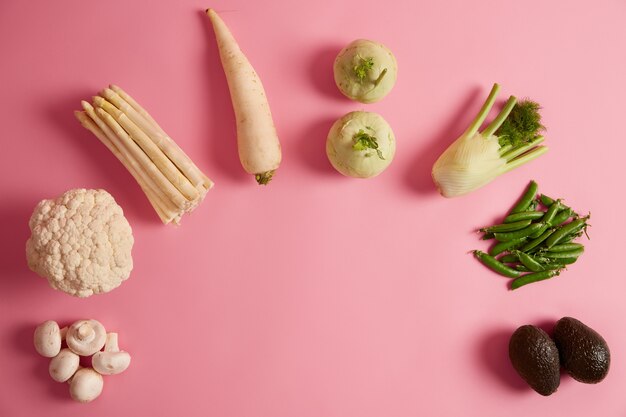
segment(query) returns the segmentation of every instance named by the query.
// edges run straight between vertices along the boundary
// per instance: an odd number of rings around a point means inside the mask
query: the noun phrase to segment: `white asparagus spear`
[[[111,101],[101,96],[94,97],[94,106],[85,101],[80,102],[85,112],[74,112],[77,118],[85,128],[91,131],[120,161],[137,181],[156,211],[163,223],[179,223],[184,214],[193,210],[203,199],[213,183],[159,126],[146,111],[119,87],[103,90],[102,95],[109,97]]]
[[[113,145],[122,155],[127,162],[129,166],[125,165],[129,171],[132,167],[141,177],[144,183],[149,185],[150,189],[154,191],[154,197],[160,201],[165,210],[169,219],[172,215],[176,215],[182,210],[176,207],[163,190],[159,187],[159,183],[151,176],[152,168],[144,168],[141,163],[124,144],[124,143],[105,122],[102,118],[97,115],[94,108],[88,103],[83,100],[82,105],[86,114],[92,119]],[[152,164],[149,158],[142,159]]]
[[[245,171],[254,175],[258,183],[263,185],[268,183],[281,162],[281,148],[267,98],[260,78],[240,48],[232,34],[226,25],[213,9],[208,9],[206,12],[213,26],[221,60],[229,88],[237,125],[237,140],[240,160]]]
[[[124,129],[118,124],[113,117],[101,108],[96,108],[95,112],[114,132],[117,137],[121,140],[125,148],[139,161],[141,165],[155,181],[175,206],[184,211],[189,203],[176,187],[172,184],[143,151],[128,135]]]
[[[117,85],[111,84],[109,88],[116,93],[125,101],[131,105],[135,110],[147,120],[152,123],[155,128],[164,135],[167,136],[167,135],[160,126],[142,106],[137,102],[132,97],[121,88]],[[206,175],[202,174],[203,182],[207,190],[213,187],[214,184]]]
[[[128,165],[123,165],[129,170],[135,171],[140,176],[143,183],[147,185],[152,192],[152,197],[159,202],[162,207],[165,214],[169,221],[180,215],[181,209],[175,205],[159,185],[159,182],[151,176],[152,168],[145,169],[140,162],[133,156],[133,152],[129,151],[122,141],[100,117],[96,114],[95,109],[86,101],[83,105],[85,112],[105,135],[113,147],[118,150]]]
[[[93,98],[95,106],[101,108],[113,117],[128,134],[150,158],[159,169],[168,179],[188,200],[192,201],[199,197],[198,191],[174,164],[144,132],[123,113],[113,105],[102,97],[97,96]]]
[[[154,127],[164,135],[166,134],[160,126],[142,106],[138,103],[128,94],[122,89],[119,86],[111,84],[109,88],[116,93],[128,103],[140,114],[150,122],[152,123]]]
[[[75,117],[80,121],[81,125],[94,134],[118,159],[128,170],[135,179],[142,189],[161,220],[166,223],[172,220],[176,215],[172,213],[168,214],[162,202],[155,194],[154,190],[144,180],[137,170],[129,162],[124,154],[120,152],[104,133],[85,112],[75,111]]]
[[[204,193],[209,187],[205,180],[206,178],[197,167],[178,145],[157,125],[141,114],[129,103],[117,93],[110,88],[106,88],[100,93],[103,97],[119,109],[149,137],[164,153],[190,181],[196,188],[201,187]]]

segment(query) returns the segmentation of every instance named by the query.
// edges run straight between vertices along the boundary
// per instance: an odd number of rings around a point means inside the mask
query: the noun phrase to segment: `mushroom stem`
[[[94,330],[91,325],[87,324],[88,323],[83,323],[78,327],[77,332],[77,338],[82,341],[87,342],[91,341],[95,337],[95,333]]]
[[[67,347],[75,353],[82,356],[90,356],[102,349],[106,340],[106,331],[103,325],[97,321],[92,319],[93,320],[80,320],[72,324],[68,330],[66,338]]]
[[[65,340],[67,334],[68,328],[66,325],[65,327],[61,328],[60,331],[60,336],[62,341]]]
[[[107,338],[104,349],[105,352],[119,352],[118,338],[118,334],[114,332],[112,332],[107,334]]]

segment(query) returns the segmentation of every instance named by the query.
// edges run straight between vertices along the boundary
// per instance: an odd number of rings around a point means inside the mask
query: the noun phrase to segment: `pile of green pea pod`
[[[558,276],[568,265],[575,263],[584,250],[584,245],[572,241],[586,233],[587,223],[589,215],[582,217],[569,207],[563,204],[560,199],[554,199],[542,194],[538,196],[538,186],[535,181],[531,181],[525,193],[507,215],[502,223],[480,229],[484,234],[483,239],[493,239],[497,241],[487,253],[477,250],[472,253],[486,266],[502,275],[513,279],[510,288],[514,290],[525,285]]]

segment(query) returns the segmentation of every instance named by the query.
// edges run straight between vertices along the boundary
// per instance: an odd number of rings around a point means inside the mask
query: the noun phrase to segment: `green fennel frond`
[[[539,104],[530,100],[524,100],[517,103],[513,108],[509,115],[495,133],[498,137],[500,146],[510,145],[514,148],[521,145],[529,143],[538,137],[540,132],[546,129],[541,122],[541,116],[539,112],[541,108]]]

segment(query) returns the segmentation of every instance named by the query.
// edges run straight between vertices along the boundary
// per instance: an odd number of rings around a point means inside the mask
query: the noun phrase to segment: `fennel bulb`
[[[545,138],[538,134],[544,127],[541,123],[538,104],[529,100],[518,102],[514,96],[510,97],[497,117],[481,132],[479,130],[494,104],[500,87],[495,84],[477,116],[463,134],[445,150],[435,163],[432,170],[432,177],[440,193],[446,198],[464,195],[485,185],[499,176],[536,158],[548,151],[546,146],[538,146]]]

